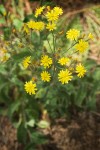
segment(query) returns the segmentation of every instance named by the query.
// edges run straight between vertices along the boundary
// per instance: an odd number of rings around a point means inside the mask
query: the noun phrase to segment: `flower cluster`
[[[41,15],[45,16],[47,20],[48,23],[46,25],[45,22],[41,21],[37,21],[31,20],[26,24],[24,24],[23,29],[24,32],[29,33],[29,29],[34,30],[36,30],[41,31],[45,28],[50,31],[52,31],[56,29],[57,27],[57,22],[59,18],[63,13],[63,12],[62,8],[58,7],[54,7],[53,9],[49,9],[51,8],[47,6],[48,7],[43,6],[38,8],[37,8],[35,12],[35,15],[33,15],[37,18]],[[49,10],[47,11],[44,10]]]
[[[46,27],[46,29],[49,29],[47,30],[52,31],[56,29],[56,23],[59,17],[59,16],[63,14],[63,12],[62,8],[58,7],[54,7],[53,9],[47,12],[46,16],[48,23]]]
[[[31,66],[32,67],[35,68],[38,73],[36,75],[34,71],[34,76],[32,79],[32,80],[25,83],[25,89],[27,93],[32,94],[36,94],[36,92],[38,88],[37,86],[39,85],[38,80],[40,83],[40,81],[48,83],[50,82],[50,83],[54,81],[58,83],[64,84],[68,84],[72,79],[73,81],[73,76],[76,75],[80,78],[84,77],[87,71],[79,58],[80,54],[84,52],[88,49],[89,46],[88,41],[91,39],[93,39],[93,37],[92,33],[90,33],[86,36],[84,37],[78,29],[70,29],[64,34],[65,33],[61,31],[60,30],[59,35],[65,34],[63,35],[65,36],[66,34],[66,39],[71,40],[72,44],[73,45],[67,49],[65,55],[62,54],[65,54],[61,51],[59,51],[56,42],[56,34],[54,30],[58,29],[57,28],[57,23],[59,18],[63,13],[63,12],[62,8],[58,7],[55,7],[51,9],[49,6],[42,6],[44,7],[37,8],[34,15],[36,19],[34,20],[30,20],[29,22],[25,23],[23,27],[23,31],[28,34],[30,34],[30,31],[34,33],[35,32],[37,33],[43,31],[47,31],[43,33],[45,33],[48,31],[52,32],[54,34],[50,34],[53,36],[52,39],[52,44],[51,46],[47,38],[47,42],[48,42],[51,51],[40,51],[40,61],[38,58],[33,60],[31,56],[25,57],[22,63],[23,67],[26,69],[28,68],[32,70]],[[68,50],[72,51],[72,54],[67,54],[67,51],[70,51]],[[75,57],[76,55],[73,56],[74,53],[78,55],[78,57]],[[33,80],[34,78],[35,77],[36,80]],[[44,21],[45,19],[45,23]],[[36,83],[37,81],[37,85]]]

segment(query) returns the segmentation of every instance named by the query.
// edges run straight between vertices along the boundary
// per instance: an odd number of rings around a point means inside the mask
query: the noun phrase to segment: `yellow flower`
[[[35,94],[36,94],[37,88],[36,89],[36,84],[34,82],[34,85],[32,81],[28,81],[30,82],[26,82],[24,86],[25,87],[25,91],[28,93],[30,94],[28,95]]]
[[[84,76],[86,72],[86,70],[82,64],[78,64],[76,67],[76,72],[78,77],[80,78]]]
[[[52,31],[56,29],[56,24],[54,23],[48,23],[46,29],[49,29],[47,30]]]
[[[60,63],[62,65],[66,65],[66,63],[68,63],[70,59],[65,57],[63,57],[59,59],[58,63]]]
[[[41,22],[36,22],[31,20],[31,22],[30,20],[27,24],[29,29],[30,28],[31,29],[40,31],[44,29],[44,23],[40,21]]]
[[[78,36],[79,38],[80,32],[80,31],[76,29],[70,29],[70,30],[66,32],[66,35],[67,39],[73,40],[77,40]]]
[[[35,22],[35,21],[30,20],[27,24],[28,28],[33,29],[34,29],[36,25]]]
[[[49,82],[51,77],[50,73],[47,72],[49,71],[43,71],[41,74],[41,79],[45,82]]]
[[[52,63],[52,59],[46,55],[44,55],[43,57],[42,55],[41,61],[41,65],[45,67],[45,68],[48,67],[49,68],[50,67]]]
[[[41,16],[41,14],[43,11],[45,7],[44,6],[42,7],[37,8],[35,12],[35,17],[37,18],[40,14]]]
[[[72,81],[72,73],[66,69],[67,70],[61,70],[59,74],[58,73],[58,78],[61,83],[63,84],[68,83],[71,79]]]
[[[57,21],[58,19],[58,14],[53,10],[49,11],[51,12],[47,12],[46,16],[49,22],[50,21]]]
[[[57,15],[62,15],[63,13],[63,12],[62,8],[58,7],[54,7],[54,9],[53,9]]]
[[[75,48],[81,53],[83,53],[88,47],[88,42],[84,41],[82,40],[83,39],[79,40],[79,43],[75,45]]]
[[[39,31],[43,30],[44,29],[44,25],[45,25],[41,20],[40,22],[36,22],[35,28],[33,28]]]
[[[88,38],[90,39],[94,39],[94,37],[92,33],[89,33]]]
[[[31,62],[30,58],[32,57],[30,56],[29,56],[25,58],[22,63],[24,68],[27,69],[25,68],[29,68],[28,67]]]

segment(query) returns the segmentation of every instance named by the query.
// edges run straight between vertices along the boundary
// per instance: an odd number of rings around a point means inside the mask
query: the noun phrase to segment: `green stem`
[[[55,37],[53,32],[52,31],[53,38],[53,42],[54,54],[55,54],[56,42]]]
[[[56,63],[55,56],[56,44],[56,42],[55,37],[53,32],[52,31],[53,39],[53,49],[54,47],[53,52],[53,60],[54,66],[53,73],[53,77],[54,79],[55,70],[55,66],[56,68],[55,63]]]
[[[72,44],[72,46],[67,49],[67,52],[75,45],[79,42],[74,42],[76,43]],[[65,51],[63,54],[66,53]]]
[[[32,44],[32,28],[31,30],[30,33],[31,31],[30,36],[30,41],[31,43],[29,44]]]
[[[53,71],[52,81],[54,80],[55,68],[55,58],[54,54],[55,56],[55,51],[56,45],[55,38],[53,33],[52,31],[53,39],[53,49],[54,47],[53,52],[50,44],[48,40],[47,38],[47,40],[53,55],[53,61],[54,65],[53,68],[54,66]],[[51,81],[51,83],[48,87],[44,96],[43,99],[45,99],[49,91],[49,89],[53,84],[52,83]]]
[[[51,51],[53,54],[53,50],[52,49],[49,41],[47,37],[47,41]]]

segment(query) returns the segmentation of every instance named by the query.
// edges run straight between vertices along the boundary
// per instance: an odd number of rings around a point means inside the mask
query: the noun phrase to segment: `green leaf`
[[[25,124],[29,126],[31,127],[34,127],[35,123],[35,121],[36,120],[32,119],[30,121]]]
[[[6,10],[4,6],[1,4],[0,7],[0,14],[1,12],[4,16],[6,14]]]
[[[6,73],[5,65],[1,64],[0,67],[0,73]]]
[[[96,62],[96,61],[89,59],[85,62],[85,65],[87,69],[88,70],[92,68],[97,65]]]
[[[8,109],[8,116],[11,118],[14,112],[17,111],[21,103],[20,101],[16,101],[10,105]]]
[[[0,24],[5,24],[6,22],[4,18],[0,18]]]
[[[25,52],[20,52],[20,53],[13,56],[12,55],[12,60],[13,58],[15,62],[20,62],[23,58],[31,55],[29,51],[23,51]]]
[[[96,97],[94,96],[90,96],[87,102],[87,107],[91,110],[96,110]]]
[[[25,23],[31,20],[35,20],[36,19],[34,15],[32,14],[28,14],[30,15],[26,15],[24,21]]]
[[[24,123],[21,123],[21,124],[17,130],[17,135],[18,141],[24,143],[22,144],[26,144],[27,140],[27,131],[24,125]]]
[[[96,68],[95,72],[93,73],[93,77],[94,79],[99,81],[100,79],[100,68]]]
[[[35,98],[43,98],[46,92],[47,88],[48,87],[44,88],[41,88],[36,94]]]
[[[20,20],[16,18],[16,19],[13,20],[13,24],[17,30],[20,30],[22,28],[23,22]]]
[[[42,144],[43,144],[47,142],[47,138],[41,133],[36,131],[32,133],[31,136],[34,143],[35,144],[39,144],[37,145]]]
[[[7,27],[3,27],[3,29],[1,29],[5,32],[4,33],[5,40],[8,40],[11,34],[11,28]]]
[[[84,100],[86,96],[87,92],[85,85],[86,84],[82,84],[79,89],[78,89],[76,98],[75,99],[75,104],[78,106],[82,106]]]
[[[49,122],[45,121],[46,120],[41,120],[37,125],[39,126],[37,127],[44,128],[48,128],[50,126]]]

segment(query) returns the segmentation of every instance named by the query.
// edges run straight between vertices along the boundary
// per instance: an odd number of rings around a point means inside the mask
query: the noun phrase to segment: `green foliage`
[[[0,8],[0,13],[3,15],[7,14],[6,13],[6,9],[5,8],[1,3]]]

